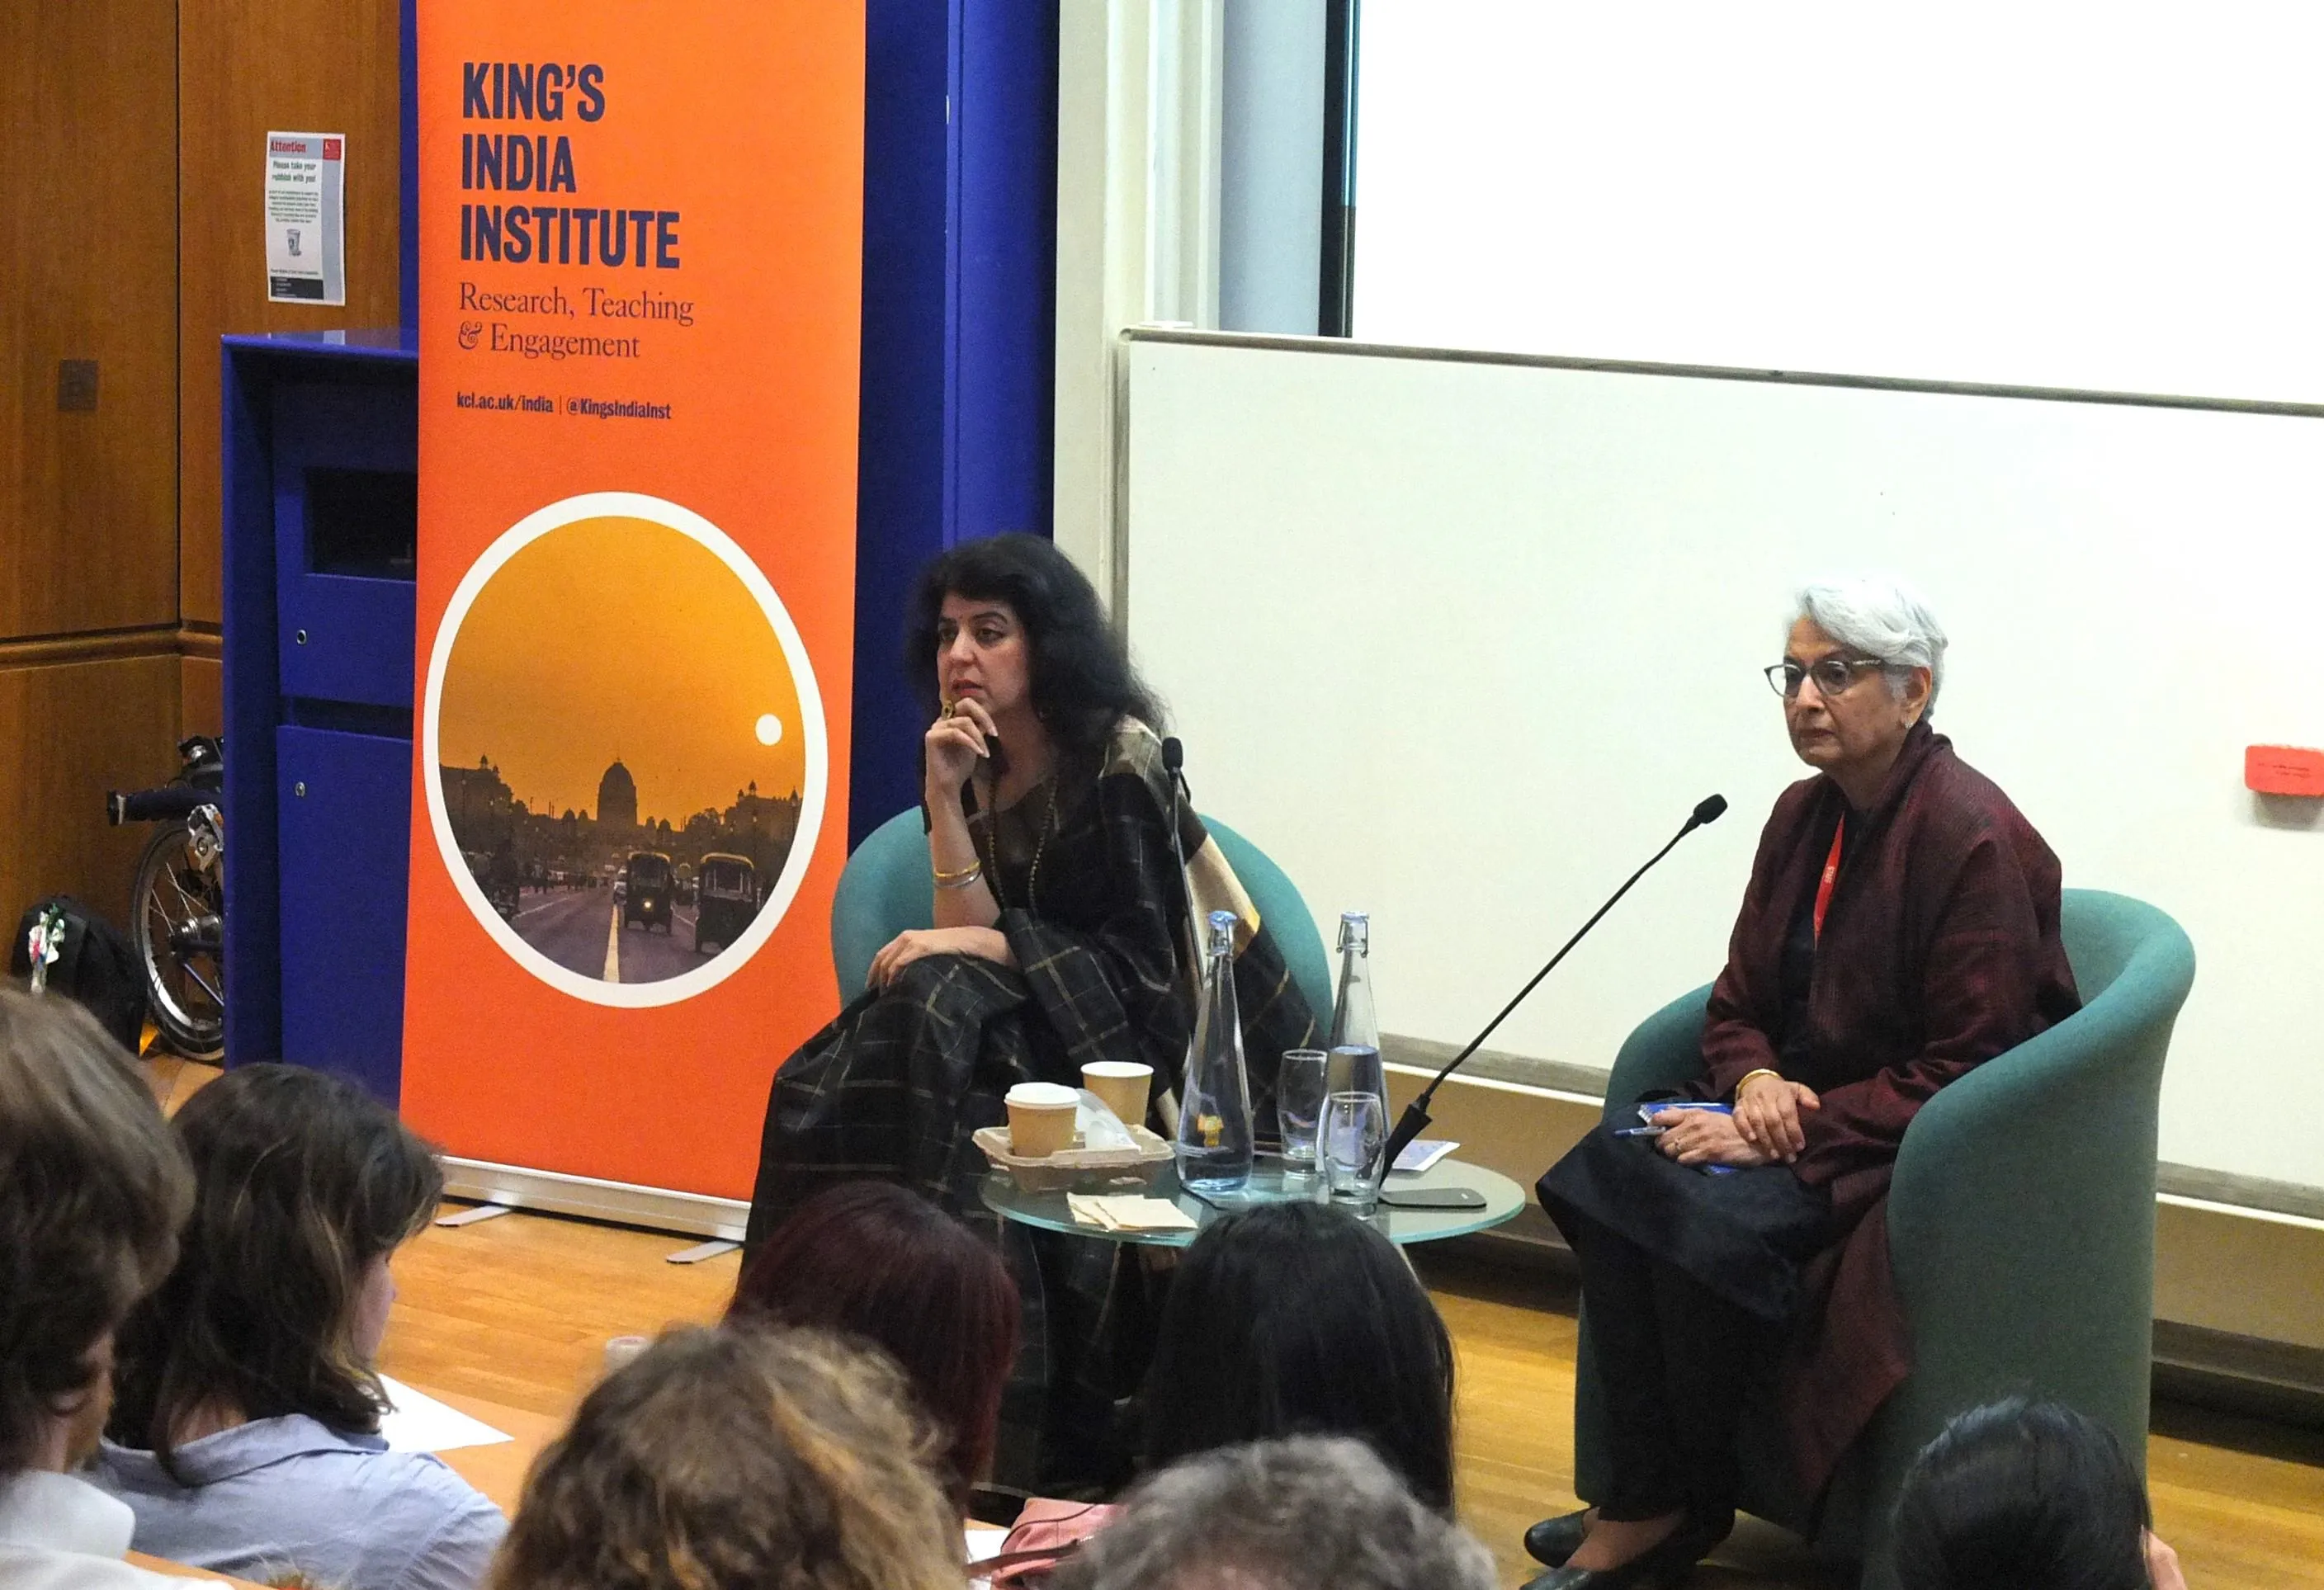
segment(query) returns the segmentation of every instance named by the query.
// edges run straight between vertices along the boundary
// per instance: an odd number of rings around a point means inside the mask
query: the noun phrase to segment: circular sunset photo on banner
[[[795,896],[821,823],[827,772],[825,726],[811,667],[796,630],[770,583],[733,541],[698,515],[655,497],[595,492],[542,509],[506,532],[467,573],[448,605],[430,661],[425,715],[428,795],[435,834],[458,892],[497,944],[539,978],[582,999],[619,1006],[667,1005],[706,989],[739,968],[766,942]]]

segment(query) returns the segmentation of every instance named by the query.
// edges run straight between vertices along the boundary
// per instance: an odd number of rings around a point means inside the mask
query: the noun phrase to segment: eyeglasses
[[[1788,660],[1763,670],[1771,688],[1787,700],[1796,698],[1803,680],[1812,679],[1821,696],[1830,698],[1840,694],[1850,688],[1858,674],[1891,666],[1881,658],[1847,658],[1831,655],[1806,666]]]

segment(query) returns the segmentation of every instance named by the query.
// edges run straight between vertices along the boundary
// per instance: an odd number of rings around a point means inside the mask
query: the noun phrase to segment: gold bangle
[[[932,869],[935,887],[950,890],[964,889],[973,885],[982,876],[982,865],[980,860],[960,870],[948,872],[941,869]]]
[[[1731,1091],[1730,1098],[1739,1103],[1744,1089],[1752,1080],[1764,1076],[1783,1080],[1779,1071],[1766,1068],[1759,1068],[1748,1072],[1739,1080]]]

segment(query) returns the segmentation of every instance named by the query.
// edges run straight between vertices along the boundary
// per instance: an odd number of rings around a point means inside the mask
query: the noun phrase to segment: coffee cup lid
[[[1004,1096],[1007,1104],[1029,1107],[1054,1107],[1076,1105],[1078,1101],[1078,1095],[1075,1089],[1057,1084],[1036,1081],[1016,1084]]]

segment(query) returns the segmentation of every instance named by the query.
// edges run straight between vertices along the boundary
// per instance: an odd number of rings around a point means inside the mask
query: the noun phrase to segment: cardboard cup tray
[[[1128,1127],[1136,1147],[1128,1150],[1069,1148],[1046,1157],[1024,1158],[1010,1153],[1010,1137],[1007,1126],[987,1126],[973,1133],[973,1140],[993,1167],[1008,1171],[1019,1185],[1029,1190],[1061,1190],[1094,1179],[1135,1179],[1148,1184],[1173,1156],[1172,1146],[1145,1127],[1134,1125]]]

